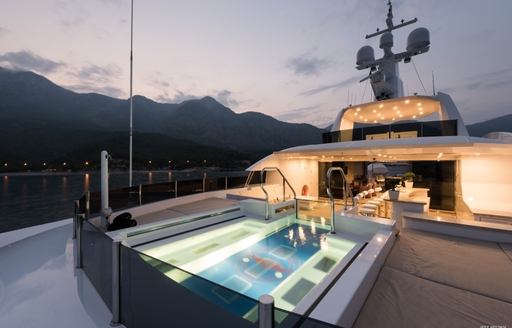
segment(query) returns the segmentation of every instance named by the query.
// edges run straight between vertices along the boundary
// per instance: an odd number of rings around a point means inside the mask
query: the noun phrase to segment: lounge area
[[[402,229],[353,327],[479,327],[483,325],[508,326],[512,325],[512,285],[510,281],[512,274],[512,244],[481,241],[414,230]]]

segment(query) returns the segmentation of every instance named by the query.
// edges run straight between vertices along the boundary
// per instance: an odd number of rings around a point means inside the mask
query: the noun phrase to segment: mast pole
[[[132,154],[133,156],[133,4],[134,0],[131,0],[131,20],[130,43],[130,120],[129,125],[130,123],[129,130],[129,187],[132,187],[132,165],[133,159]]]

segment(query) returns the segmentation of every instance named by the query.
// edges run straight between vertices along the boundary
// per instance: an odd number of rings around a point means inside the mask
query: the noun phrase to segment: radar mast
[[[381,30],[377,28],[376,32],[365,36],[366,40],[381,35],[379,47],[383,50],[384,54],[382,58],[375,60],[374,51],[371,46],[363,46],[357,53],[356,68],[359,70],[370,69],[369,75],[360,81],[361,82],[370,79],[371,84],[376,100],[382,100],[401,97],[403,96],[403,83],[399,76],[398,65],[402,60],[406,63],[410,62],[412,57],[427,52],[430,46],[430,40],[429,31],[425,28],[421,27],[414,30],[408,35],[406,51],[395,54],[392,50],[394,44],[392,31],[418,22],[417,17],[408,21],[401,20],[400,24],[394,26],[393,17],[393,8],[390,0],[387,2],[388,10],[386,21],[387,28]]]

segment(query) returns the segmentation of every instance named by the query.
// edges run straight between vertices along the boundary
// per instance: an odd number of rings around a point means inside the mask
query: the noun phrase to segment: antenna
[[[370,34],[368,34],[364,37],[367,39],[377,36],[384,33],[393,31],[394,30],[414,23],[417,22],[417,18],[415,18],[411,20],[404,22],[402,19],[401,23],[395,26],[393,23],[393,19],[392,6],[391,0],[389,0],[387,4],[389,6],[388,11],[386,22],[387,28],[382,30],[378,29],[377,27],[377,32]]]
[[[432,91],[434,97],[436,94],[435,83],[434,72],[432,69]]]
[[[134,0],[131,0],[131,22],[130,45],[130,105],[129,140],[129,187],[132,187],[132,173],[133,151],[133,4]]]

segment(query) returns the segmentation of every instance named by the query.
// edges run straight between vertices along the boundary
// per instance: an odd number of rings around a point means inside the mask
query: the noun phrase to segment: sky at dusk
[[[175,102],[210,95],[237,112],[258,111],[288,122],[303,122],[324,126],[331,123],[340,109],[347,105],[370,101],[369,87],[363,96],[364,84],[357,82],[368,73],[355,70],[355,54],[361,46],[370,45],[375,48],[377,58],[381,56],[377,38],[365,40],[364,35],[384,27],[387,9],[386,0],[181,0],[135,0],[134,65],[134,92],[160,102]],[[95,92],[127,99],[129,92],[129,74],[130,0],[0,0],[0,66],[34,71],[47,77],[59,85],[80,92]],[[396,25],[402,19],[418,18],[418,23],[394,32],[396,53],[405,50],[407,34],[416,27],[427,27],[431,33],[431,51],[413,58],[428,93],[432,92],[431,73],[435,72],[437,89],[452,95],[467,124],[512,113],[510,97],[512,89],[512,1],[508,0],[398,0],[393,2]],[[400,71],[406,92],[425,94],[411,64],[401,64]]]

